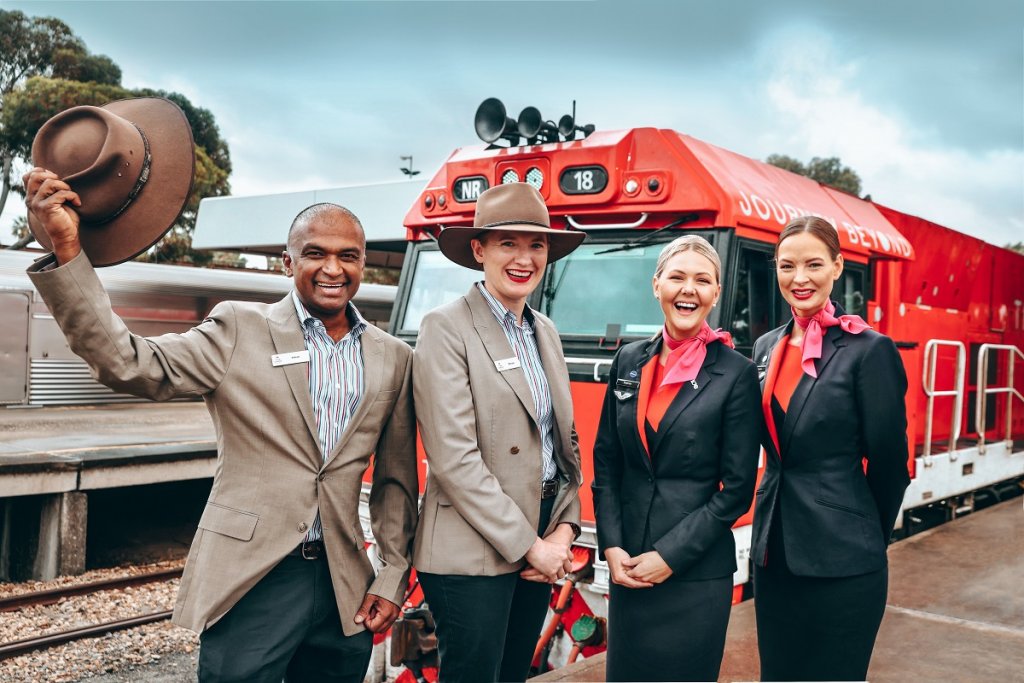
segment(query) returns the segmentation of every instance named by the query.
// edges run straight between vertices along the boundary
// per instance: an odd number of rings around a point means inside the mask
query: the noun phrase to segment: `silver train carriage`
[[[0,402],[0,406],[80,405],[140,401],[135,397],[114,392],[95,381],[85,363],[71,352],[61,332],[24,271],[41,253],[0,250]],[[110,296],[114,308],[133,332],[146,336],[185,331],[200,322],[217,303],[227,300],[274,302],[281,299],[291,288],[291,279],[279,274],[130,262],[97,271]],[[362,283],[354,301],[368,321],[387,330],[395,297],[395,286]]]

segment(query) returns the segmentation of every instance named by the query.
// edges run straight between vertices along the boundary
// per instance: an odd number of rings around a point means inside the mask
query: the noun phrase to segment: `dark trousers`
[[[629,588],[614,584],[610,585],[610,596],[608,612],[608,642],[605,681],[717,681],[723,656],[732,598],[732,575],[716,579],[687,581],[671,578],[650,588]]]
[[[227,614],[201,634],[198,673],[199,683],[255,683],[306,682],[359,683],[365,677],[372,651],[372,633],[365,631],[349,637],[343,634],[326,558],[308,560],[288,555],[235,604]]]
[[[543,627],[552,590],[550,584],[525,581],[514,572],[496,576],[469,576],[420,573],[419,578],[428,604],[436,622],[440,663],[439,683],[478,683],[524,681],[529,673],[533,653]],[[554,498],[542,500],[540,530],[546,529]]]
[[[754,566],[755,611],[762,681],[865,681],[875,640],[885,608],[888,573],[887,568],[857,576],[830,578],[796,576],[781,562],[772,560],[770,550],[768,567]]]

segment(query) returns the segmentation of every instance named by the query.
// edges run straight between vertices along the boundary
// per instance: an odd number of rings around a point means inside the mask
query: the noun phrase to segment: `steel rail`
[[[85,595],[107,590],[112,590],[172,579],[181,577],[182,569],[178,568],[101,580],[80,584],[0,598],[0,612],[11,611],[29,606],[54,604],[66,597]]]
[[[0,661],[31,651],[50,647],[85,638],[104,635],[113,632],[170,619],[173,611],[161,611],[104,623],[11,642],[0,646]]]

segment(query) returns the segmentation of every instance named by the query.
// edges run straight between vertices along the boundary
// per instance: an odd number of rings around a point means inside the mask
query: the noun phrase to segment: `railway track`
[[[28,607],[55,604],[66,598],[119,589],[179,578],[183,571],[179,568],[91,582],[47,590],[0,598],[0,612],[8,612]],[[0,644],[0,661],[35,650],[43,649],[85,638],[100,636],[113,632],[170,619],[172,610],[149,613],[88,626],[70,629]]]

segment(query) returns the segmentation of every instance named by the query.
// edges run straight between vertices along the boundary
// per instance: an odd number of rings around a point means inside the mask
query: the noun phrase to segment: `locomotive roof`
[[[533,164],[548,176],[541,190],[556,222],[568,216],[581,225],[598,229],[609,222],[620,226],[624,221],[607,217],[648,215],[639,228],[659,228],[682,213],[696,213],[700,218],[681,227],[732,226],[758,233],[771,242],[791,218],[809,213],[824,216],[836,226],[845,251],[867,257],[891,259],[913,259],[913,246],[872,203],[790,172],[668,129],[637,128],[620,131],[599,131],[582,140],[513,147],[466,147],[456,150],[429,183],[422,196],[406,215],[405,223],[410,229],[471,222],[474,206],[471,200],[460,202],[451,190],[460,177],[481,177],[493,186],[507,170],[522,170]],[[600,193],[566,193],[560,181],[564,172],[598,166],[608,173],[608,184]],[[443,193],[451,197],[443,209],[425,196]],[[647,184],[652,178],[659,181],[657,191],[648,191]],[[630,179],[640,187],[631,194],[625,188]]]

